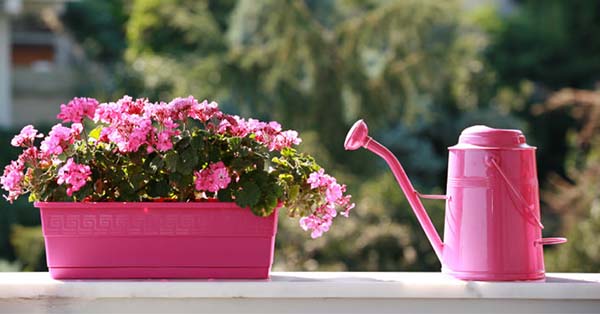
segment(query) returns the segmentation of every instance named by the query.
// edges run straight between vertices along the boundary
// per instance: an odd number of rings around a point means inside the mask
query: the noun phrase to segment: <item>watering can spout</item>
[[[443,244],[440,237],[427,214],[419,197],[420,195],[413,187],[404,170],[400,163],[390,151],[382,145],[371,138],[368,134],[368,128],[365,122],[361,119],[354,124],[348,133],[345,140],[344,146],[346,150],[354,150],[363,147],[373,152],[383,158],[389,166],[405,195],[434,250],[439,259],[443,264],[442,256]]]

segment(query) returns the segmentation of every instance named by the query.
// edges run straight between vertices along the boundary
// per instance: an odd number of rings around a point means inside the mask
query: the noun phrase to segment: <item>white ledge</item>
[[[439,273],[351,272],[274,272],[268,280],[54,280],[46,273],[0,273],[0,308],[8,312],[47,313],[74,312],[103,312],[110,310],[117,312],[158,312],[162,305],[167,312],[223,312],[306,312],[398,312],[405,311],[451,312],[455,309],[464,312],[490,311],[495,312],[600,312],[600,274],[550,273],[544,282],[470,282],[458,280]]]

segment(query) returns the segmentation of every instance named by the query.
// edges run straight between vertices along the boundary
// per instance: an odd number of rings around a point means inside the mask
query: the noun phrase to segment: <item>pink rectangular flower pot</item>
[[[249,209],[243,209],[232,203],[211,202],[201,203],[159,203],[145,202],[119,203],[115,202],[97,203],[37,202],[36,207],[40,208],[48,265],[52,277],[58,279],[78,279],[173,278],[224,278],[255,279],[268,278],[272,263],[277,222],[277,213],[265,218],[255,216]]]

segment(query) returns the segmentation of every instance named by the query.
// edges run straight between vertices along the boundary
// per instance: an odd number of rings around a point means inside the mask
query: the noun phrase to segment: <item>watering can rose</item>
[[[29,194],[29,200],[49,202],[80,201],[102,202],[165,201],[189,202],[216,199],[226,202],[231,201],[242,207],[248,207],[257,216],[269,216],[277,207],[285,206],[291,216],[300,217],[300,226],[305,230],[311,230],[311,237],[318,237],[329,229],[338,212],[347,217],[354,205],[346,193],[346,187],[324,171],[311,156],[297,152],[295,148],[301,141],[296,131],[283,129],[278,122],[265,122],[222,113],[215,102],[200,102],[192,97],[177,98],[168,103],[162,102],[153,103],[144,98],[136,99],[126,96],[115,102],[101,103],[92,98],[75,98],[62,106],[58,118],[63,122],[55,125],[45,137],[29,124],[10,143],[24,149],[20,157],[5,167],[0,183],[8,193],[5,197],[11,202],[24,194]]]

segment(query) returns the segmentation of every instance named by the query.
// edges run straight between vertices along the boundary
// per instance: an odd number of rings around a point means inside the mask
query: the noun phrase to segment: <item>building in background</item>
[[[17,127],[31,123],[51,121],[55,117],[58,105],[65,102],[73,96],[76,78],[72,65],[74,46],[62,29],[57,17],[64,8],[66,0],[0,0],[0,127]]]

